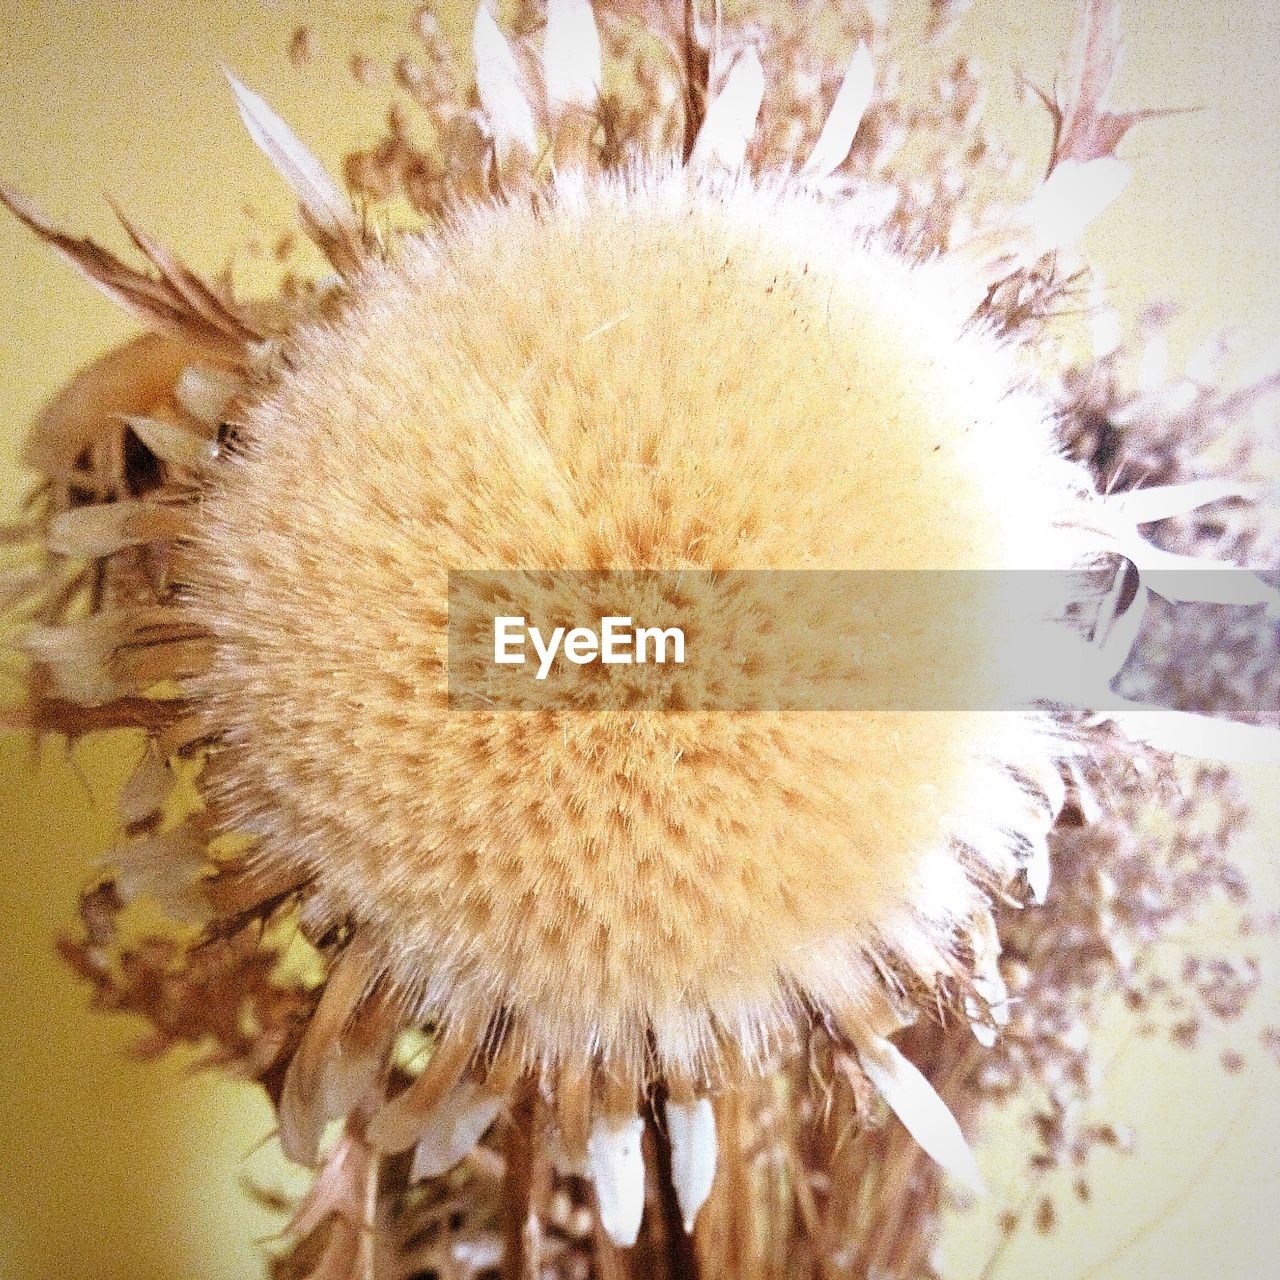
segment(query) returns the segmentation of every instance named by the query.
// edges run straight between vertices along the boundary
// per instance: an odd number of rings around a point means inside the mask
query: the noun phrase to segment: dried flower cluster
[[[480,5],[469,70],[457,63],[429,6],[413,15],[420,57],[350,63],[361,85],[400,87],[384,138],[346,161],[352,203],[260,97],[234,85],[245,125],[299,197],[301,222],[338,274],[266,302],[240,303],[125,221],[152,275],[51,227],[25,198],[0,190],[9,209],[152,331],[82,373],[37,422],[25,457],[41,479],[10,539],[39,549],[39,563],[4,583],[32,669],[22,723],[40,733],[138,730],[146,755],[119,799],[123,834],[64,954],[103,1007],[149,1019],[148,1053],[182,1041],[268,1090],[288,1155],[319,1170],[273,1266],[277,1277],[929,1276],[948,1174],[977,1182],[967,1142],[991,1106],[1030,1102],[1038,1114],[1033,1166],[1084,1168],[1091,1148],[1125,1136],[1075,1119],[1095,1084],[1090,1035],[1102,1003],[1119,991],[1136,1014],[1165,1002],[1187,1042],[1203,1017],[1232,1018],[1259,978],[1231,956],[1190,960],[1176,991],[1147,961],[1151,947],[1216,896],[1244,912],[1249,894],[1229,849],[1244,816],[1222,766],[1177,775],[1161,747],[1247,759],[1276,749],[1266,709],[1278,707],[1276,647],[1241,616],[1277,600],[1261,579],[1201,575],[1171,603],[1153,596],[1151,572],[1263,560],[1280,542],[1274,513],[1252,498],[1267,473],[1254,428],[1280,388],[1271,370],[1231,393],[1216,389],[1215,345],[1179,380],[1164,377],[1156,312],[1136,389],[1102,302],[1095,302],[1095,358],[1074,367],[1059,350],[1052,317],[1088,284],[1074,244],[1125,182],[1116,147],[1146,112],[1116,112],[1107,99],[1119,52],[1114,4],[1087,0],[1052,118],[1047,172],[1028,197],[1013,195],[1014,161],[984,127],[981,77],[940,50],[964,5],[928,6],[941,69],[930,83],[906,83],[873,6],[800,7],[758,0],[711,20],[691,3],[553,0],[520,6],[508,31]],[[548,715],[450,717],[442,694],[446,570],[529,561],[597,567],[1090,567],[1089,642],[1132,701],[1108,716],[1054,703],[996,726],[983,718],[785,720]],[[157,900],[189,932],[122,942],[120,915],[140,895]],[[424,229],[384,231],[376,206],[404,196]],[[280,939],[298,930],[313,950],[314,973],[283,965]],[[314,41],[300,29],[288,56],[306,67]],[[1027,355],[1059,380],[1028,389]]]

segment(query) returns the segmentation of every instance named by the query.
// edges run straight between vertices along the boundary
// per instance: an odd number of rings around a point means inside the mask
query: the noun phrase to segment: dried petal
[[[620,1121],[602,1116],[595,1121],[588,1142],[588,1166],[590,1176],[596,1188],[601,1224],[611,1240],[620,1247],[630,1247],[637,1240],[644,1210],[645,1171],[641,1142],[644,1126],[640,1116],[633,1115]]]
[[[165,834],[153,836],[109,850],[103,857],[103,863],[116,866],[115,881],[121,897],[127,903],[146,896],[159,904],[171,918],[192,923],[202,923],[208,918],[208,904],[196,890],[196,883],[208,865],[204,840],[187,824]]]
[[[871,100],[874,84],[874,68],[870,53],[865,43],[860,43],[849,64],[834,103],[803,170],[806,176],[818,181],[827,177],[841,165],[848,155],[863,116]]]
[[[286,1156],[295,1163],[310,1165],[315,1163],[324,1126],[331,1117],[326,1114],[324,1094],[326,1063],[337,1052],[342,1034],[368,988],[373,976],[368,956],[361,947],[352,943],[344,952],[331,971],[324,990],[286,1073],[279,1109],[280,1142]]]
[[[691,1233],[698,1213],[710,1192],[715,1176],[717,1157],[717,1140],[714,1113],[709,1099],[702,1098],[690,1104],[681,1104],[667,1100],[665,1114],[671,1149],[672,1178],[685,1229]]]
[[[162,758],[151,748],[120,793],[118,808],[124,823],[131,825],[150,818],[160,810],[176,785],[176,777]]]
[[[200,365],[190,365],[182,370],[174,389],[174,394],[180,405],[198,421],[208,426],[215,426],[223,420],[231,401],[244,390],[244,382],[234,374]]]
[[[490,126],[499,165],[504,167],[516,152],[530,158],[536,152],[536,128],[532,109],[522,89],[519,67],[511,46],[499,28],[490,7],[490,0],[484,0],[479,6],[473,31],[472,49],[475,65],[476,89]]]
[[[126,414],[124,421],[143,444],[160,460],[171,465],[194,471],[213,462],[218,449],[214,442],[180,426],[158,419]]]
[[[497,1116],[502,1106],[501,1098],[486,1090],[479,1089],[474,1083],[467,1082],[458,1086],[443,1098],[431,1115],[415,1149],[411,1177],[415,1181],[444,1174],[471,1152]]]
[[[955,1118],[920,1071],[888,1040],[881,1039],[858,1051],[859,1064],[888,1105],[927,1154],[962,1183],[980,1193],[984,1188],[975,1160]]]
[[[292,130],[260,96],[250,90],[227,71],[226,75],[233,91],[243,121],[253,141],[271,162],[298,198],[304,224],[337,269],[345,275],[357,270],[363,257],[363,238],[361,228],[349,201],[313,154],[305,147]]]
[[[385,1104],[373,1118],[369,1127],[369,1140],[377,1149],[391,1153],[406,1150],[415,1144],[433,1120],[433,1113],[458,1083],[477,1046],[475,1029],[464,1023],[457,1026],[450,1025],[441,1032],[425,1066],[408,1088]]]
[[[77,557],[98,557],[110,555],[125,547],[180,538],[190,531],[190,514],[180,508],[139,501],[122,501],[80,507],[59,513],[50,520],[47,541],[48,549],[56,554]]]
[[[1255,573],[1223,563],[1209,556],[1183,555],[1156,547],[1140,538],[1124,540],[1120,549],[1136,565],[1143,586],[1166,599],[1179,602],[1201,602],[1247,606],[1264,605],[1272,618],[1280,614],[1280,593]]]
[[[544,78],[548,105],[553,121],[568,107],[593,110],[599,96],[602,76],[600,38],[590,0],[549,0],[544,42]]]
[[[749,46],[736,59],[720,92],[710,104],[696,139],[689,163],[694,169],[717,165],[730,170],[741,167],[745,159],[747,147],[754,133],[764,93],[763,69],[756,50]]]

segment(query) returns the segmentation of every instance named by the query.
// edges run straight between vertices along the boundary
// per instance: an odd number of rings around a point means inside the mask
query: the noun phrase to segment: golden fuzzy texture
[[[211,671],[190,684],[207,727],[222,735],[210,786],[217,821],[260,838],[262,859],[310,874],[320,902],[368,931],[392,980],[420,1008],[468,1017],[509,1014],[536,1066],[594,1055],[640,1077],[650,1033],[662,1064],[714,1077],[720,1045],[752,1057],[767,1049],[803,1001],[875,1019],[875,958],[930,976],[991,884],[1009,876],[1019,803],[1009,766],[1035,767],[1050,753],[1034,716],[945,713],[508,712],[449,709],[445,694],[447,570],[517,568],[985,569],[1061,565],[1080,481],[1056,453],[1045,404],[1021,389],[1013,356],[966,320],[949,267],[910,262],[802,192],[662,174],[615,185],[566,185],[542,207],[481,208],[437,235],[406,240],[393,262],[358,279],[338,319],[297,334],[278,385],[244,412],[240,443],[202,507],[190,607],[219,642]]]

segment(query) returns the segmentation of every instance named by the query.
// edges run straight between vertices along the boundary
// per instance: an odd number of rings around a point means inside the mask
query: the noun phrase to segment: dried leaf
[[[213,327],[222,329],[245,343],[260,340],[261,336],[249,327],[229,304],[196,274],[191,271],[169,250],[144,232],[128,218],[114,200],[107,201],[134,244],[148,259],[175,294],[186,302],[193,313],[203,318]]]
[[[1176,109],[1150,109],[1115,112],[1110,109],[1109,96],[1119,65],[1122,50],[1119,0],[1083,0],[1067,64],[1065,84],[1056,101],[1034,88],[1052,115],[1054,130],[1049,172],[1065,161],[1084,163],[1112,155],[1130,129],[1143,121],[1178,113]]]
[[[132,312],[157,333],[203,348],[219,360],[240,363],[246,356],[247,331],[214,323],[190,305],[183,293],[167,280],[158,281],[132,269],[88,238],[74,238],[58,231],[28,198],[0,183],[0,202],[117,304]]]
[[[184,706],[179,700],[163,701],[141,697],[121,697],[102,706],[87,706],[71,700],[35,693],[22,706],[0,709],[0,726],[42,734],[58,734],[74,739],[89,733],[120,728],[140,728],[152,733],[163,733]]]
[[[114,885],[108,884],[82,897],[80,912],[86,935],[83,941],[61,940],[60,952],[80,976],[93,985],[95,1008],[140,1016],[153,1027],[137,1051],[150,1059],[179,1043],[192,1046],[213,1043],[218,1065],[256,1079],[271,1066],[288,1029],[298,1017],[304,997],[276,975],[278,955],[248,934],[182,949],[170,936],[144,937],[118,952],[116,921],[124,905]]]

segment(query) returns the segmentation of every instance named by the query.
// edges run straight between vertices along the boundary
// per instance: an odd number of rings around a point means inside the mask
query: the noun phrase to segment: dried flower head
[[[1125,183],[1115,147],[1143,114],[1108,107],[1117,49],[1112,5],[1086,4],[1043,182],[1021,203],[996,195],[1006,159],[978,128],[977,83],[965,67],[949,73],[934,167],[902,159],[908,113],[876,84],[880,29],[861,12],[841,19],[852,57],[839,69],[805,44],[790,7],[762,5],[712,33],[691,7],[552,0],[514,43],[480,4],[468,98],[426,10],[414,20],[430,67],[402,60],[395,73],[436,125],[430,150],[411,145],[398,119],[375,150],[348,159],[348,182],[368,197],[404,193],[429,225],[394,237],[363,217],[262,98],[234,84],[244,122],[299,197],[303,224],[338,276],[250,307],[201,279],[127,221],[155,277],[51,228],[23,197],[2,193],[12,211],[155,331],[81,375],[39,424],[29,456],[45,478],[24,532],[48,551],[47,569],[27,584],[32,727],[74,733],[126,724],[147,730],[148,756],[120,802],[129,838],[113,855],[114,884],[85,901],[90,942],[68,952],[107,1004],[146,1005],[103,961],[121,902],[146,893],[205,930],[196,965],[150,1014],[167,1041],[213,1034],[223,1060],[261,1079],[277,1102],[284,1150],[323,1171],[295,1218],[297,1275],[369,1273],[384,1249],[399,1270],[606,1275],[612,1244],[640,1247],[650,1266],[761,1276],[783,1258],[800,1273],[920,1274],[941,1186],[900,1130],[875,1125],[878,1096],[928,1156],[969,1186],[979,1181],[964,1134],[981,1102],[1085,1054],[1071,1012],[1117,964],[1128,910],[1139,934],[1227,871],[1213,858],[1229,823],[1168,881],[1087,829],[1095,775],[1156,766],[1151,744],[1231,757],[1276,751],[1268,730],[1124,701],[1093,717],[1054,686],[1021,712],[738,711],[605,706],[458,710],[448,699],[451,570],[1086,570],[1061,624],[1083,638],[1099,700],[1129,656],[1157,571],[1207,568],[1202,540],[1167,551],[1139,534],[1147,525],[1247,495],[1238,480],[1170,474],[1144,492],[1105,494],[1082,395],[1065,410],[1045,376],[1044,316],[1064,295],[1074,242]],[[324,962],[321,985],[274,988],[257,938],[296,921]],[[1243,574],[1181,587],[1178,599],[1276,607],[1269,585]],[[1041,913],[1049,889],[1050,831],[1062,816],[1065,883]],[[1067,1134],[1060,1091],[1046,1142],[1058,1154],[1101,1138]],[[466,1159],[466,1210],[452,1210],[447,1175]],[[501,1130],[502,1201],[483,1183]],[[199,1015],[205,991],[236,991],[217,1017]],[[1087,385],[1109,430],[1118,392]],[[1118,863],[1146,900],[1097,879]],[[783,1154],[763,1175],[749,1153],[758,1139]],[[353,73],[375,88],[383,72],[362,54]]]
[[[478,1043],[497,1035],[542,1077],[614,1075],[635,1094],[670,1073],[700,1090],[723,1080],[728,1061],[754,1066],[816,1008],[867,1038],[899,1021],[876,965],[900,969],[924,989],[948,974],[969,921],[1048,822],[1047,803],[1020,796],[1013,769],[1032,779],[1052,771],[1052,749],[1035,713],[1014,724],[995,714],[754,714],[553,710],[465,714],[448,703],[449,569],[1018,568],[1062,561],[1060,525],[1076,517],[1085,477],[1055,453],[1047,407],[1023,390],[1006,345],[966,323],[969,308],[944,265],[911,263],[801,192],[665,174],[556,189],[544,208],[497,207],[399,248],[393,262],[362,274],[336,318],[303,330],[286,348],[287,375],[237,414],[235,455],[217,472],[193,535],[187,617],[216,644],[209,670],[189,684],[204,733],[221,741],[210,771],[219,824],[260,838],[255,859],[274,876],[310,881],[314,912],[358,922],[371,982],[382,972],[416,1019],[432,1014]]]

